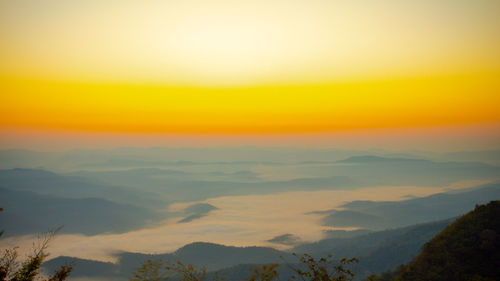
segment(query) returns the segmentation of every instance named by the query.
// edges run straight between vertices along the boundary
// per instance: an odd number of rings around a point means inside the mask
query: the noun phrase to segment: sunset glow
[[[146,4],[133,1],[23,1],[2,1],[1,7],[0,128],[55,132],[231,135],[257,135],[348,132],[363,129],[490,125],[499,124],[500,84],[500,22],[497,16],[500,6],[497,1],[417,1],[405,3],[389,0],[380,3],[303,1],[245,1],[236,3],[224,0],[209,3],[193,0],[178,3],[152,0]]]
[[[269,86],[212,88],[70,83],[39,81],[2,81],[2,92],[10,94],[2,96],[1,111],[1,126],[28,127],[68,131],[158,133],[201,133],[246,134],[332,132],[358,129],[483,124],[492,124],[500,121],[500,114],[497,106],[500,102],[499,83],[495,75],[463,76],[343,83],[306,86]]]

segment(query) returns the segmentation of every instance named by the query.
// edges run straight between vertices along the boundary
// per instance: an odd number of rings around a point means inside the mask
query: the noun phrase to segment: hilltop
[[[395,280],[413,281],[424,280],[428,281],[439,280],[497,280],[500,275],[500,201],[493,201],[488,204],[478,206],[472,211],[461,217],[424,245],[419,255],[406,266],[400,269]]]

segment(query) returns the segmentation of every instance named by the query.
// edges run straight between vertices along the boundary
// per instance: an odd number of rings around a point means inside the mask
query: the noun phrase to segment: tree
[[[39,236],[37,241],[33,245],[33,252],[23,261],[19,261],[18,256],[17,247],[7,249],[3,249],[0,258],[0,281],[33,281],[42,279],[40,269],[42,264],[48,256],[47,249],[49,243],[54,237],[57,232],[60,228],[48,232],[41,236]],[[66,280],[73,268],[71,265],[64,265],[53,273],[54,274],[50,276],[44,281],[61,281]],[[0,238],[4,232],[0,231]],[[4,211],[1,207],[0,211]]]
[[[130,279],[130,281],[161,281],[166,279],[167,277],[164,272],[163,266],[163,262],[160,260],[147,260],[142,264],[140,268],[138,268],[136,272],[133,273],[134,277],[134,278]]]
[[[130,281],[160,281],[167,280],[171,278],[179,279],[185,281],[205,281],[207,277],[207,273],[204,267],[200,269],[195,268],[192,264],[186,265],[179,261],[175,263],[168,263],[164,264],[162,260],[148,260],[142,264],[142,266],[134,273],[134,278],[130,279]],[[218,277],[215,278],[218,280]]]
[[[295,275],[292,276],[292,280],[313,281],[349,281],[353,280],[354,274],[348,267],[353,263],[358,262],[356,258],[348,259],[344,258],[339,261],[335,261],[331,255],[325,258],[316,259],[309,255],[305,254],[299,258],[299,264],[296,266],[286,263]],[[207,280],[207,273],[205,268],[198,269],[191,264],[185,265],[179,261],[175,263],[166,263],[166,265],[160,260],[155,261],[147,260],[137,271],[133,273],[134,277],[129,281],[163,281],[171,279],[185,281],[203,281]],[[255,265],[246,281],[280,281],[277,269],[280,265],[278,262],[274,264],[267,264],[256,266]],[[225,280],[216,274],[213,281]]]
[[[355,258],[348,259],[343,257],[338,263],[334,260],[332,255],[317,259],[307,254],[303,254],[299,259],[302,265],[305,265],[306,269],[304,270],[289,265],[297,275],[292,276],[292,280],[299,278],[303,281],[349,281],[353,279],[355,274],[347,267],[351,264],[359,261]]]
[[[279,265],[279,263],[274,263],[276,264],[266,264],[259,266],[255,266],[250,277],[246,280],[249,281],[268,281],[279,280],[279,275],[276,269]]]

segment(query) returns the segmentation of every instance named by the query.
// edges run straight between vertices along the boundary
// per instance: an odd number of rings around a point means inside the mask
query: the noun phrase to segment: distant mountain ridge
[[[338,160],[337,162],[342,163],[361,163],[365,164],[368,163],[395,162],[432,162],[432,161],[425,159],[410,158],[390,157],[385,157],[370,155],[362,155],[360,156],[353,156],[342,160]]]
[[[134,204],[138,203],[157,204],[162,205],[166,203],[158,199],[159,196],[148,191],[142,191],[140,192],[119,186],[102,184],[80,177],[63,175],[40,169],[32,169],[16,168],[7,170],[0,170],[0,187],[18,191],[30,191],[42,194],[66,198],[78,199],[79,198],[101,198],[119,203]]]
[[[181,261],[186,264],[190,263],[200,266],[204,266],[210,271],[218,270],[240,264],[252,264],[273,263],[282,261],[281,257],[290,257],[290,254],[266,247],[242,247],[226,246],[217,244],[201,242],[196,242],[184,246],[172,253],[155,255],[123,252],[115,254],[118,259],[118,264],[88,260],[69,257],[60,257],[47,261],[43,266],[45,270],[51,272],[62,264],[71,263],[75,263],[74,277],[103,277],[126,278],[131,277],[131,273],[143,262],[148,259],[156,260],[159,259],[172,262]],[[83,265],[82,269],[78,268],[79,264]]]
[[[270,163],[274,162],[291,163],[300,158],[302,162],[330,162],[345,159],[352,156],[373,155],[388,157],[427,159],[435,161],[451,161],[464,162],[471,161],[487,163],[500,164],[500,150],[464,151],[441,153],[414,150],[397,152],[378,149],[364,150],[316,149],[298,149],[244,146],[231,148],[179,148],[157,147],[144,148],[132,147],[125,147],[110,149],[75,149],[58,152],[44,152],[21,149],[14,149],[0,150],[0,168],[5,169],[17,167],[27,167],[31,168],[44,166],[45,169],[56,170],[62,169],[67,170],[73,170],[84,167],[88,168],[95,167],[103,168],[118,165],[122,167],[132,167],[136,166],[151,167],[162,165],[171,165],[178,161],[182,161],[194,163],[207,159],[212,159],[216,162],[251,162]]]
[[[439,220],[460,215],[471,209],[477,204],[483,204],[496,199],[500,199],[500,183],[493,183],[450,193],[441,193],[419,198],[397,201],[354,201],[346,203],[341,206],[342,210],[333,210],[320,212],[323,214],[327,214],[323,220],[325,225],[340,227],[358,227],[366,229],[379,230],[387,228],[401,227],[413,224]]]
[[[5,236],[11,236],[46,232],[47,230],[62,226],[62,233],[82,233],[88,235],[103,233],[119,233],[142,228],[154,221],[159,219],[163,216],[147,209],[128,204],[116,203],[104,199],[94,198],[60,198],[55,196],[39,194],[31,191],[17,191],[0,188],[0,193],[4,210],[0,215]]]

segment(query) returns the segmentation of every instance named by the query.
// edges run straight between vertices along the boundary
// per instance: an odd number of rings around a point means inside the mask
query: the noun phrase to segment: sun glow
[[[480,4],[464,1],[407,1],[384,0],[384,4],[334,1],[177,1],[88,1],[66,0],[36,1],[0,1],[0,58],[2,62],[0,66],[0,126],[95,132],[266,134],[328,132],[363,129],[482,124],[498,123],[500,57],[498,51],[500,44],[500,2],[479,0]]]
[[[10,94],[2,96],[0,126],[34,127],[74,131],[110,132],[171,133],[275,134],[288,133],[333,132],[362,129],[481,124],[491,124],[500,122],[500,116],[497,106],[500,102],[500,86],[495,74],[483,75],[477,76],[458,76],[345,83],[318,85],[205,88],[110,84],[90,84],[16,80],[2,81],[2,92]]]
[[[273,30],[264,23],[253,24],[249,21],[242,21],[237,19],[202,17],[180,23],[171,35],[171,40],[167,43],[175,55],[177,64],[182,65],[196,75],[207,76],[218,81],[222,80],[248,82],[241,79],[249,76],[253,73],[261,71],[265,72],[269,65],[279,52],[284,47],[279,38],[279,30]]]
[[[498,49],[500,38],[499,4],[495,1],[481,0],[479,4],[463,1],[402,1],[386,0],[382,3],[329,1],[238,1],[220,0],[207,2],[198,0],[176,1],[86,1],[68,0],[34,1],[21,0],[17,1],[0,1],[0,33],[2,37],[0,74],[45,79],[95,82],[146,83],[195,86],[225,86],[327,83],[340,81],[379,78],[388,79],[411,76],[496,71],[500,68]]]

